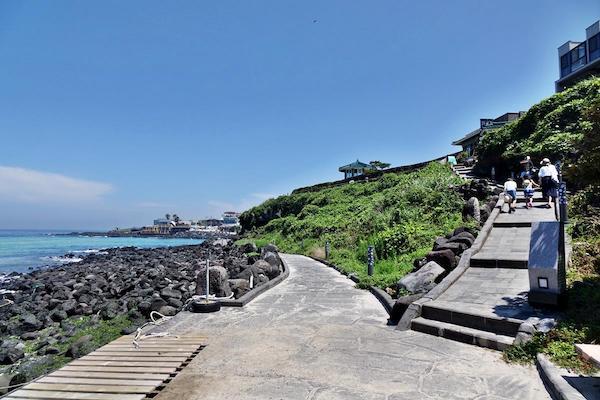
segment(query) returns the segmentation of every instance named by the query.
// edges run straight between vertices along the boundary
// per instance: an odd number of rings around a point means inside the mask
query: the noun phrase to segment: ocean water
[[[102,249],[131,246],[141,248],[153,248],[196,244],[200,244],[204,240],[192,239],[139,238],[97,236],[93,237],[83,236],[68,236],[60,235],[69,232],[51,231],[0,230],[0,275],[14,271],[25,272],[32,268],[64,264],[64,263],[80,261],[79,255],[83,256],[87,253],[98,252]],[[62,256],[68,253],[73,253],[76,258],[66,258]]]

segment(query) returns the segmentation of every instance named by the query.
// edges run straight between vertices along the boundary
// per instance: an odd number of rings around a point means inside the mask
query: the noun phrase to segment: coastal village
[[[568,41],[558,49],[559,78],[553,83],[555,94],[523,110],[500,110],[495,118],[474,116],[474,131],[458,133],[451,145],[461,148],[413,165],[392,166],[384,161],[353,161],[338,168],[341,179],[300,188],[244,211],[227,211],[215,219],[186,220],[169,213],[145,226],[110,230],[108,236],[205,238],[203,244],[153,249],[122,247],[87,255],[78,263],[7,275],[0,283],[0,391],[6,400],[40,399],[110,400],[275,399],[497,400],[600,399],[600,201],[598,197],[600,154],[600,19],[587,28],[585,41]],[[557,171],[548,189],[542,171]]]
[[[191,238],[227,237],[239,234],[240,228],[239,220],[240,212],[227,211],[222,214],[222,219],[212,218],[193,221],[191,220],[181,220],[177,214],[166,214],[164,218],[158,218],[154,220],[152,225],[138,228],[127,228],[123,229],[117,228],[108,232],[107,236],[119,237],[123,236],[128,237],[168,237]]]

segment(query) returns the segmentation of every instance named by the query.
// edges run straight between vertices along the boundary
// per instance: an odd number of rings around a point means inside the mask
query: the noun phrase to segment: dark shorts
[[[514,202],[515,199],[516,201],[517,196],[517,192],[514,190],[507,190],[506,193],[507,194],[511,196]]]
[[[546,177],[542,177],[541,187],[542,189],[542,193],[545,198],[551,197],[555,197],[557,196],[557,192],[556,183],[553,181],[551,176],[544,176]]]

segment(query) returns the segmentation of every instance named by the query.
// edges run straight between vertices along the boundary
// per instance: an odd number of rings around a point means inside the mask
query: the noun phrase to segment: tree
[[[180,222],[180,218],[177,214],[173,214],[172,218],[174,219],[172,220],[176,222],[174,223],[178,223]]]
[[[390,164],[376,160],[377,161],[370,161],[370,165],[374,167],[378,170],[382,170],[387,168],[390,167]]]
[[[165,218],[170,221],[171,220],[171,216],[168,212],[166,215],[165,213]]]

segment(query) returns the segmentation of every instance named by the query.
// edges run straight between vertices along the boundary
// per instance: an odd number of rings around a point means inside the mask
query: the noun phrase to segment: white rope
[[[6,302],[5,303],[0,305],[0,308],[13,304],[14,304],[14,301],[13,301],[9,299],[2,299]]]
[[[173,317],[166,316],[156,311],[152,311],[150,314],[151,321],[147,322],[137,329],[136,334],[132,342],[136,349],[139,348],[139,342],[145,339],[153,337],[163,337],[170,336],[169,331],[159,332],[155,332],[147,334],[143,334],[143,330],[146,326],[150,325],[159,326],[171,319]],[[155,315],[160,316],[160,319],[155,319]]]

